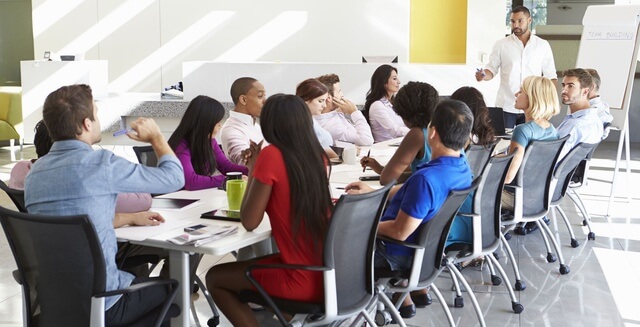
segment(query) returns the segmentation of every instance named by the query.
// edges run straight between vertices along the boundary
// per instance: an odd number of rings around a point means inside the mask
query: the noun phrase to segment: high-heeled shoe
[[[425,294],[417,294],[415,295],[411,294],[411,298],[417,308],[423,308],[432,304],[432,298],[429,292]]]
[[[415,304],[411,304],[406,306],[401,306],[398,311],[399,311],[401,317],[406,319],[414,317],[416,314],[416,306]]]

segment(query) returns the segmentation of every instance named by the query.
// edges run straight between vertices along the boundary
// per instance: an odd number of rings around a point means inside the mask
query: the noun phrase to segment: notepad
[[[197,199],[185,199],[163,198],[154,198],[152,202],[151,209],[174,210],[184,210],[200,204],[202,203]]]
[[[228,225],[209,225],[204,228],[193,231],[183,233],[175,237],[167,239],[168,242],[179,245],[189,245],[197,247],[201,245],[224,237],[228,235],[235,234],[238,232],[238,226]]]

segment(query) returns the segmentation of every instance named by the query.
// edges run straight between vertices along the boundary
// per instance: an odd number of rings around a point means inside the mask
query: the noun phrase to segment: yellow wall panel
[[[411,0],[409,61],[413,63],[465,63],[466,59],[467,17],[467,0]]]

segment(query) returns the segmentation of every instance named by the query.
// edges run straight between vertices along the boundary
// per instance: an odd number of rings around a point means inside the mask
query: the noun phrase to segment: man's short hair
[[[520,12],[524,13],[527,17],[531,17],[531,15],[529,10],[527,7],[520,5],[513,8],[512,7],[511,14],[514,14]]]
[[[237,79],[233,82],[230,90],[230,94],[234,105],[237,105],[240,96],[245,95],[253,88],[253,84],[258,80],[251,77],[242,77]]]
[[[95,121],[94,113],[94,105],[91,87],[84,84],[77,84],[62,87],[48,95],[44,103],[43,110],[43,119],[49,132],[50,137],[54,142],[62,140],[68,140],[75,139],[82,134],[85,119],[89,118],[91,121]]]
[[[593,83],[593,88],[596,92],[597,91],[600,89],[601,83],[601,78],[599,74],[596,69],[588,68],[584,70],[586,70],[592,77]]]
[[[456,100],[442,100],[436,107],[431,120],[431,126],[435,128],[444,146],[453,150],[460,150],[468,143],[473,124],[473,115],[471,111],[464,102]]]
[[[563,73],[563,77],[576,77],[578,80],[580,84],[580,88],[582,89],[586,88],[590,89],[592,88],[594,84],[592,75],[586,70],[581,68],[575,68],[573,69],[569,69],[564,71]]]
[[[335,74],[327,74],[321,76],[317,78],[317,80],[324,84],[328,89],[331,96],[335,96],[334,91],[334,84],[339,83],[340,81],[339,76]]]

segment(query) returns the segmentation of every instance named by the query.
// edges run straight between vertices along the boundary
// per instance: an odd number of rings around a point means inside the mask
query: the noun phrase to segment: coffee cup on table
[[[242,178],[242,173],[240,172],[230,172],[228,173],[227,173],[224,181],[222,185],[221,184],[221,189],[226,190],[226,185],[229,180],[241,180]]]

